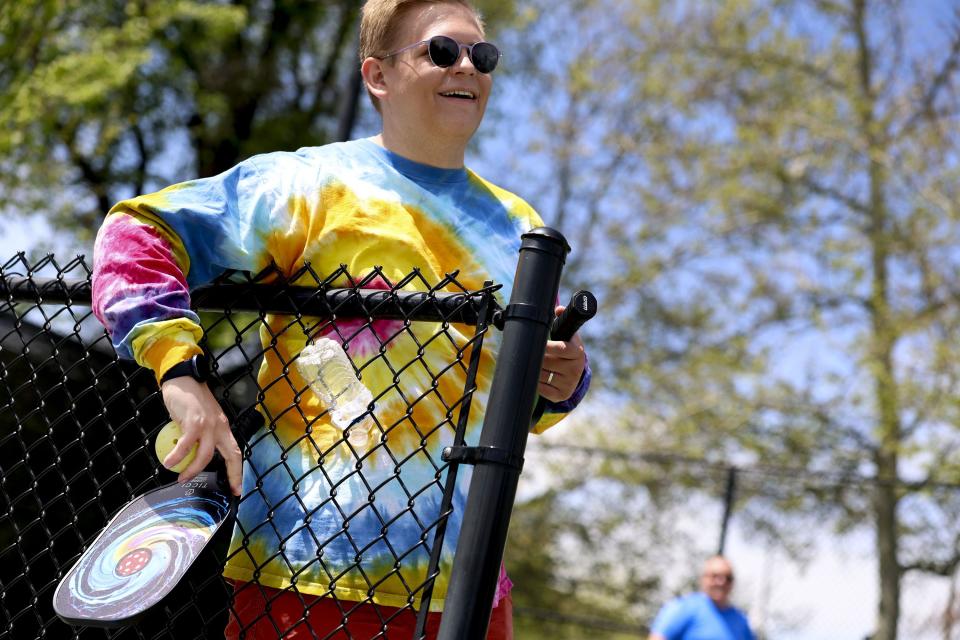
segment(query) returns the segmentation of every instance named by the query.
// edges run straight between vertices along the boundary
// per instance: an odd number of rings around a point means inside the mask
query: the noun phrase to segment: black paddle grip
[[[550,339],[557,341],[569,341],[581,326],[596,314],[599,305],[595,297],[590,291],[579,290],[572,297],[562,313],[554,319],[551,325]],[[531,420],[531,427],[539,421],[545,409],[545,401],[541,396],[536,403]]]
[[[253,407],[248,407],[242,411],[232,423],[232,430],[242,451],[247,443],[265,423],[263,415]],[[225,462],[221,454],[215,450],[212,459],[204,470],[217,472],[219,480],[226,486],[226,467]]]
[[[564,341],[569,341],[582,325],[596,314],[598,306],[596,298],[590,291],[580,290],[573,295],[562,313],[553,320],[550,334],[551,340]]]
[[[233,430],[235,434],[240,436],[243,441],[248,441],[253,437],[260,428],[264,426],[265,422],[263,415],[253,407],[249,407],[243,411],[233,425]]]

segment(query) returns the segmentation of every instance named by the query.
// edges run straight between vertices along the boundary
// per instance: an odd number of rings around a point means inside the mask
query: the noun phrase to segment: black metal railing
[[[318,560],[332,585],[325,595],[337,599],[336,583],[349,575],[366,579],[368,596],[349,600],[371,601],[384,579],[404,586],[404,610],[427,612],[438,575],[448,570],[439,565],[460,464],[478,464],[467,510],[494,483],[498,499],[481,510],[495,521],[493,531],[458,533],[489,537],[479,568],[474,557],[466,571],[456,569],[443,620],[459,627],[475,622],[455,622],[451,610],[474,610],[476,593],[491,597],[536,391],[528,372],[541,361],[567,244],[549,233],[525,235],[512,303],[501,309],[496,298],[499,287],[489,283],[481,291],[462,288],[455,273],[431,284],[416,270],[395,283],[377,270],[357,280],[343,268],[331,274],[316,274],[308,264],[290,279],[270,270],[256,275],[232,272],[190,294],[206,330],[202,346],[214,362],[214,393],[231,420],[254,407],[266,416],[266,426],[243,445],[247,456],[259,445],[280,451],[275,467],[257,470],[243,501],[259,493],[268,474],[289,474],[294,501],[302,478],[289,466],[287,455],[307,448],[317,463],[307,471],[320,479],[325,495],[320,506],[301,503],[308,519],[322,508],[338,517],[337,540],[315,540]],[[118,509],[139,493],[174,480],[153,455],[153,438],[168,418],[152,373],[120,358],[91,311],[90,271],[81,257],[61,265],[52,256],[31,264],[22,253],[0,266],[0,638],[217,638],[223,635],[231,607],[232,587],[220,576],[224,563],[247,554],[246,543],[255,532],[240,527],[229,547],[229,534],[220,535],[190,570],[180,585],[136,626],[118,630],[71,627],[57,619],[50,602],[58,581]],[[366,446],[354,447],[345,435],[334,443],[315,438],[311,429],[319,417],[299,406],[305,390],[293,377],[296,356],[284,350],[284,341],[336,334],[360,375],[389,380],[373,391],[374,401],[368,409],[372,434]],[[387,490],[403,493],[407,506],[382,521],[383,534],[373,540],[356,538],[350,526],[360,511],[347,511],[337,492],[350,481],[368,491],[368,510],[373,512]],[[503,342],[516,352],[508,365],[498,364],[489,398],[475,398],[485,339],[501,335],[489,331],[493,323],[504,327]],[[363,555],[377,545],[389,547],[395,568],[382,578],[367,577]],[[344,544],[357,555],[354,565],[328,572],[323,560],[325,545]],[[390,526],[418,525],[422,533],[411,548],[395,549],[388,544]],[[276,531],[279,549],[270,561],[286,562],[295,579],[304,569],[284,557],[284,550],[302,531]],[[414,463],[433,469],[425,486],[404,485],[402,469]],[[470,428],[497,401],[500,425]],[[279,437],[281,425],[300,422],[304,433],[292,443]],[[374,477],[368,463],[375,456],[391,461],[392,473]],[[479,446],[500,451],[506,458],[455,455]],[[416,557],[430,558],[425,572],[411,574],[403,568]],[[351,465],[330,465],[330,456],[348,449]],[[376,408],[387,401],[403,408],[388,416]],[[421,507],[428,499],[441,505],[429,514]],[[417,637],[422,637],[424,615],[419,615]],[[270,514],[257,526],[271,527]],[[398,362],[394,350],[410,356]],[[284,589],[297,592],[296,579]],[[350,348],[366,340],[366,349]],[[514,397],[504,399],[504,385]]]

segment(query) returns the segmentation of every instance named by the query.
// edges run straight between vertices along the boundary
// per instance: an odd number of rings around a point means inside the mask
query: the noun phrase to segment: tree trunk
[[[869,369],[873,376],[877,422],[878,447],[875,454],[878,482],[873,496],[876,527],[879,582],[879,606],[874,640],[896,640],[899,615],[901,570],[898,555],[897,509],[898,503],[898,460],[902,436],[897,385],[894,372],[893,353],[898,337],[896,323],[890,308],[890,279],[888,263],[892,256],[890,218],[885,195],[888,175],[879,158],[886,157],[888,141],[882,123],[878,121],[876,89],[872,80],[875,63],[868,36],[867,0],[852,0],[851,23],[858,45],[858,65],[859,95],[856,103],[861,134],[867,151],[869,187],[869,203],[865,229],[871,252],[871,288],[868,308],[871,319]]]
[[[945,608],[942,623],[942,640],[952,640],[953,636],[953,630],[955,626],[956,618],[957,583],[958,577],[956,571],[950,578],[950,584],[946,607]]]
[[[897,524],[896,510],[898,501],[895,485],[891,482],[881,482],[875,490],[875,503],[879,581],[879,605],[876,630],[873,640],[896,640],[899,614],[900,588],[900,569],[898,561],[897,536],[896,530]],[[884,459],[877,467],[896,467],[896,456],[880,454],[879,458]],[[881,477],[887,477],[887,472],[881,472]]]

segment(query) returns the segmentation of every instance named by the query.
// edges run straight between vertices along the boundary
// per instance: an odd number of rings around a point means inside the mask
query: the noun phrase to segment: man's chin
[[[454,104],[438,109],[435,113],[435,121],[447,128],[464,129],[472,131],[476,130],[482,120],[485,111],[475,104],[461,105]]]
[[[711,598],[715,604],[719,607],[724,608],[729,606],[729,601],[728,597],[724,596],[720,596],[716,597],[711,595]]]
[[[480,122],[477,120],[441,119],[438,118],[435,124],[435,130],[441,134],[453,140],[460,140],[467,143],[479,127]]]

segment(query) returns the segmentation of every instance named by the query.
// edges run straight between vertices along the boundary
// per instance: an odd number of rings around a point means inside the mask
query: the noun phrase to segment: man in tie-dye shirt
[[[362,447],[348,441],[294,367],[298,353],[314,336],[306,324],[267,315],[261,332],[266,348],[258,379],[267,423],[244,462],[219,405],[205,384],[182,372],[184,363],[201,354],[199,318],[190,310],[189,289],[207,283],[228,268],[256,273],[271,265],[292,278],[307,261],[321,277],[343,266],[354,279],[366,278],[379,266],[380,274],[366,286],[390,286],[417,268],[423,279],[404,288],[433,285],[455,270],[460,285],[475,290],[491,279],[510,291],[522,233],[543,223],[527,203],[464,168],[465,147],[482,120],[499,52],[483,40],[482,22],[467,0],[368,0],[361,24],[362,72],[368,94],[382,117],[382,132],[372,138],[250,158],[220,176],[192,181],[118,203],[103,223],[95,248],[94,311],[110,332],[118,352],[155,371],[169,415],[181,424],[185,435],[163,463],[173,467],[198,443],[198,455],[181,475],[183,481],[201,471],[217,449],[225,457],[232,491],[242,497],[225,575],[237,585],[227,637],[264,638],[410,636],[429,559],[424,528],[436,522],[442,492],[435,479],[441,450],[454,439],[448,408],[463,393],[464,373],[458,366],[436,375],[469,340],[469,328],[449,326],[450,340],[427,340],[436,327],[402,329],[404,324],[379,321],[369,327],[342,322],[324,337],[349,340],[348,351],[375,397],[373,433]],[[591,380],[582,343],[577,336],[568,342],[548,342],[538,389],[548,408],[534,429],[539,432],[554,424],[580,402]],[[469,482],[470,470],[461,470],[428,619],[429,636],[437,630]],[[466,441],[477,442],[499,341],[494,331],[483,349]],[[488,637],[512,637],[509,581],[502,572]],[[390,362],[420,362],[397,375]]]

